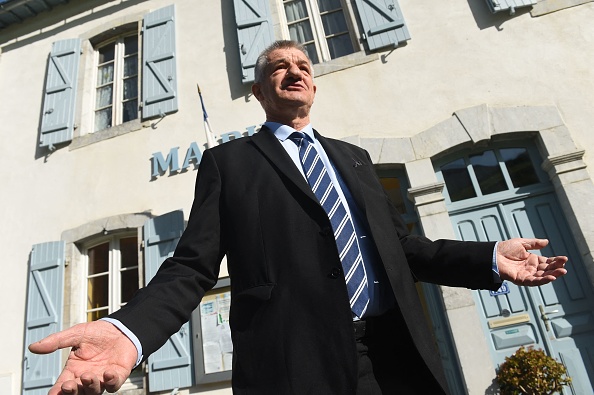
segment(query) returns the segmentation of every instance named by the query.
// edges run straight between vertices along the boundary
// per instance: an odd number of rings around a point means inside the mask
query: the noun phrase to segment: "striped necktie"
[[[366,310],[369,302],[369,296],[367,278],[357,238],[351,217],[342,202],[318,153],[312,144],[310,144],[308,136],[300,132],[294,132],[289,137],[299,148],[299,155],[305,175],[312,190],[329,217],[333,230],[339,255],[344,273],[352,311],[358,317],[362,317]]]

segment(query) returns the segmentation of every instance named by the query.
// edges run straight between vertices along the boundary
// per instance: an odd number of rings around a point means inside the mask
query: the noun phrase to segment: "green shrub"
[[[522,345],[513,355],[505,358],[505,362],[500,366],[497,375],[497,379],[502,395],[546,395],[562,393],[562,387],[570,383],[571,379],[567,375],[564,365],[546,354],[543,350],[530,347],[526,349]]]

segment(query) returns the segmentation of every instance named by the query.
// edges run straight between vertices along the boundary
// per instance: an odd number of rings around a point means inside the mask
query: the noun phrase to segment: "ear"
[[[251,88],[252,93],[256,98],[259,101],[261,101],[262,97],[261,87],[259,83],[254,83]]]

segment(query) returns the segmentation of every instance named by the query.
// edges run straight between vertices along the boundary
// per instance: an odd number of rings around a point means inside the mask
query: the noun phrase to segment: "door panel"
[[[465,240],[496,241],[516,237],[532,238],[536,237],[549,239],[550,244],[542,250],[532,252],[548,256],[565,255],[569,257],[568,274],[553,283],[538,287],[522,287],[506,282],[507,289],[501,289],[495,293],[483,290],[472,291],[481,314],[485,335],[492,345],[492,356],[495,366],[499,365],[521,345],[532,346],[543,349],[550,355],[564,363],[573,381],[571,387],[564,388],[564,394],[592,394],[594,350],[594,297],[588,277],[565,220],[553,194],[547,194],[525,199],[478,207],[473,210],[450,214],[458,238]]]

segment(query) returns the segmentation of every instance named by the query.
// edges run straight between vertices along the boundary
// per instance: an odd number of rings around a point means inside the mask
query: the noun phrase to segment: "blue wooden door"
[[[523,345],[541,349],[565,365],[572,380],[572,385],[564,388],[564,394],[584,395],[593,394],[594,374],[594,293],[582,260],[547,175],[540,169],[542,160],[535,146],[528,142],[514,142],[513,146],[504,143],[492,144],[489,149],[470,151],[445,159],[435,165],[437,178],[445,182],[444,195],[452,223],[459,240],[498,241],[516,237],[549,239],[549,245],[542,250],[532,252],[548,256],[565,255],[569,257],[568,274],[553,283],[538,287],[519,287],[508,282],[497,292],[473,291],[485,336],[491,346],[491,356],[496,367]]]
[[[569,271],[566,276],[553,283],[538,287],[519,287],[509,282],[497,293],[482,290],[473,292],[486,337],[492,346],[491,350],[493,361],[496,366],[502,363],[506,356],[512,355],[521,345],[532,346],[542,349],[565,365],[573,381],[571,387],[564,388],[564,394],[591,394],[594,381],[594,296],[582,261],[572,239],[571,234],[554,195],[550,193],[515,201],[503,202],[450,215],[458,238],[464,240],[496,241],[514,237],[536,237],[549,239],[550,243],[544,250],[532,252],[548,256],[565,255],[569,257]]]

